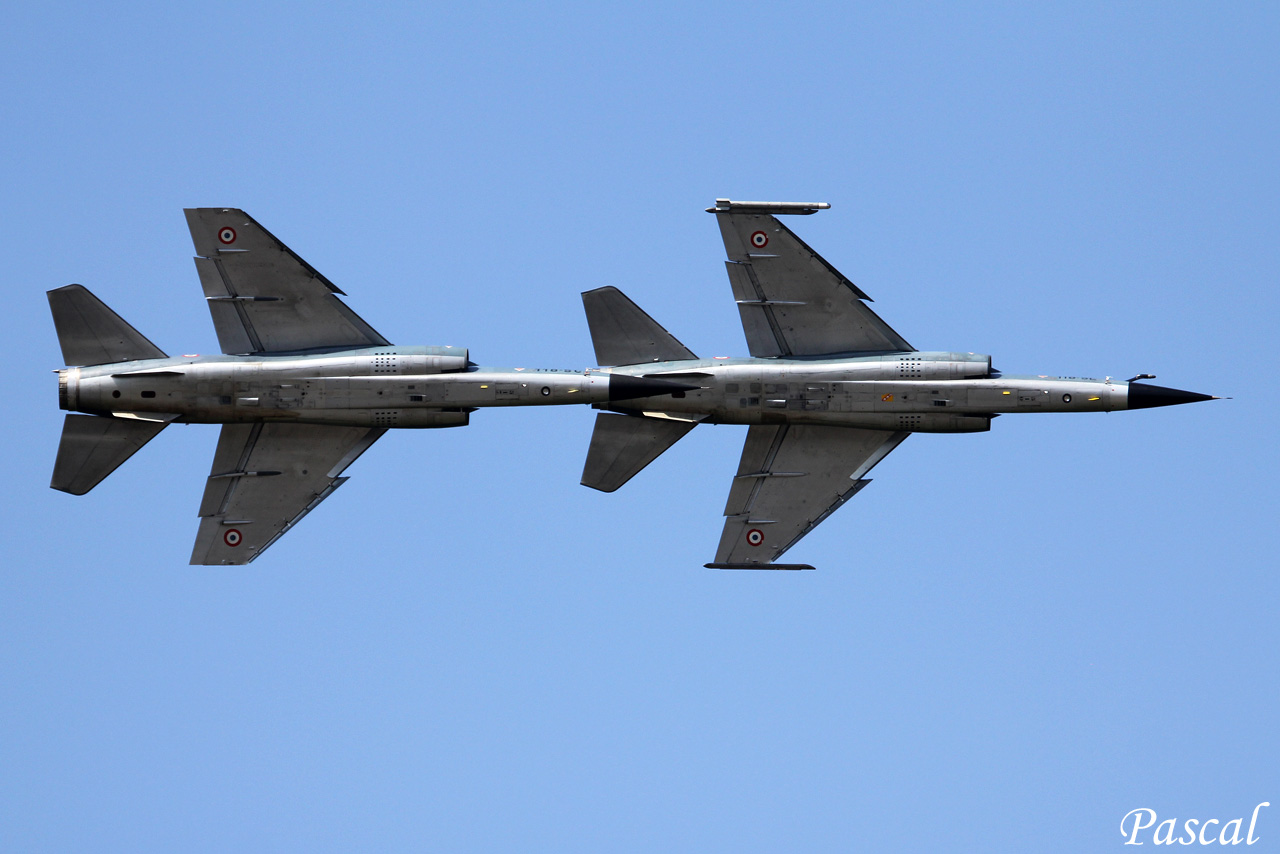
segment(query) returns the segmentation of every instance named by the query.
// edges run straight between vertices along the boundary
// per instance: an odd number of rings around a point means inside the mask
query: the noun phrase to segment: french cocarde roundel
[[[237,235],[235,230],[230,227],[222,227],[218,233],[218,238],[222,244],[230,244],[235,242]]]
[[[237,547],[242,541],[242,536],[240,531],[233,528],[226,531],[223,537],[225,544],[231,547]]]
[[[751,235],[750,240],[751,244],[756,248],[763,248],[767,246],[769,239],[766,233],[762,231],[756,231]]]
[[[762,545],[764,539],[764,535],[762,531],[758,529],[750,529],[747,533],[746,539],[748,544],[754,547]]]

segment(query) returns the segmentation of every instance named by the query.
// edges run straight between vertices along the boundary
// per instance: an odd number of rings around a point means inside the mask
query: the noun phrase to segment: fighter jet
[[[748,425],[746,442],[731,484],[719,546],[709,569],[796,570],[813,566],[777,560],[870,482],[866,475],[911,433],[982,433],[999,414],[1137,409],[1207,400],[1213,396],[1142,383],[1147,373],[1127,380],[1002,375],[987,354],[917,350],[867,306],[870,298],[777,219],[781,215],[808,215],[830,207],[825,203],[741,202],[718,198],[713,208],[727,252],[726,267],[751,357],[701,359],[614,287],[582,293],[597,365],[580,371],[480,367],[461,346],[394,346],[339,299],[343,292],[244,212],[230,207],[185,210],[196,252],[195,265],[223,354],[169,356],[78,283],[47,292],[66,368],[58,371],[59,403],[67,414],[50,486],[72,494],[85,494],[172,422],[223,425],[199,509],[192,565],[240,565],[254,560],[344,482],[343,472],[389,428],[460,428],[479,407],[584,404],[599,410],[580,483],[601,491],[614,492],[700,423]]]

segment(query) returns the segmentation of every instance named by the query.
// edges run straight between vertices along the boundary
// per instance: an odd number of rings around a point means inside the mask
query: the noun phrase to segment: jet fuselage
[[[1129,383],[1107,379],[1003,375],[991,371],[989,356],[946,352],[908,352],[821,359],[706,359],[578,370],[479,367],[469,362],[466,349],[453,347],[388,347],[310,355],[260,357],[192,356],[60,370],[61,408],[95,414],[130,413],[139,417],[190,423],[235,423],[269,421],[339,425],[420,428],[463,426],[472,410],[485,407],[586,404],[605,409],[706,423],[838,425],[909,432],[974,432],[988,430],[992,415],[1033,412],[1090,412],[1129,408]]]

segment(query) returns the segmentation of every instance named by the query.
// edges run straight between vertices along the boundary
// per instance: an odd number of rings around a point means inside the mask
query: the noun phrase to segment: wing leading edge
[[[741,569],[812,569],[807,565],[771,564],[871,481],[863,477],[906,438],[908,433],[807,425],[751,426],[724,513],[727,517],[715,560],[708,568]]]
[[[194,565],[246,564],[257,557],[348,479],[340,474],[385,432],[384,428],[343,427],[269,422],[223,425],[199,513],[201,520],[190,563]]]
[[[707,210],[716,214],[728,257],[726,266],[752,357],[814,356],[863,351],[914,351],[913,347],[866,305],[869,297],[779,221],[774,214],[810,214],[829,205],[745,202],[718,199],[715,207]]]

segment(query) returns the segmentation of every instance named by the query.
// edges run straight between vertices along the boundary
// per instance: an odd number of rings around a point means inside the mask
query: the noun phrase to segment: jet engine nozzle
[[[69,368],[57,371],[59,390],[59,406],[61,410],[76,411],[79,407],[79,368]]]

